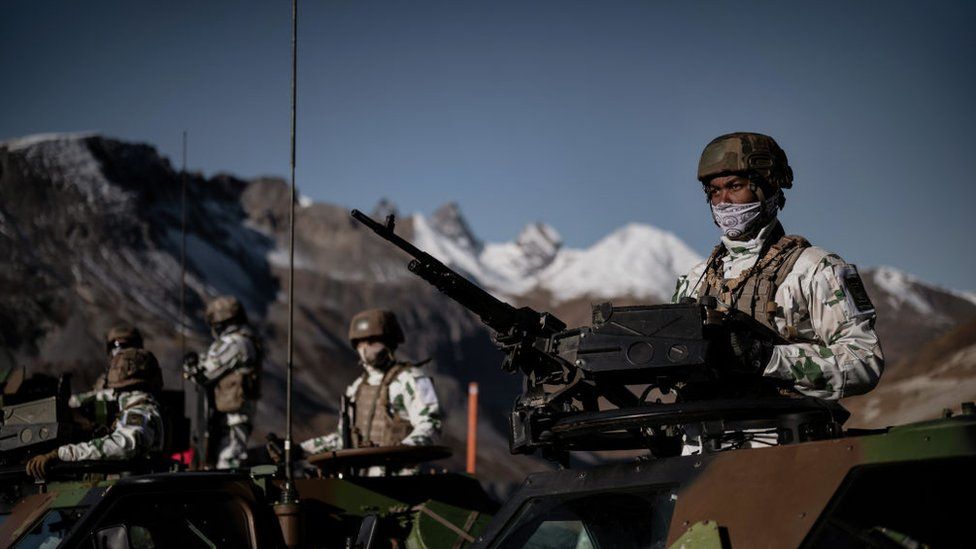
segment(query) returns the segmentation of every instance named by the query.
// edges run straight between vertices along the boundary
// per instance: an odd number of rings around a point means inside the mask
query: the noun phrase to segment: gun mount
[[[395,219],[391,214],[384,225],[355,209],[352,217],[412,257],[407,268],[480,318],[494,333],[494,340],[504,354],[502,369],[524,375],[523,391],[515,403],[510,420],[510,448],[513,453],[531,453],[540,448],[546,457],[566,462],[569,451],[647,448],[660,457],[680,453],[683,436],[698,439],[704,452],[720,450],[723,434],[731,430],[761,429],[774,434],[780,444],[838,436],[847,414],[840,406],[790,393],[786,386],[742,368],[731,352],[729,334],[744,331],[778,345],[784,342],[780,336],[739,311],[718,311],[714,298],[673,304],[614,308],[610,302],[594,306],[592,325],[568,329],[565,323],[549,313],[507,304],[394,233]],[[677,388],[679,397],[675,403],[646,402],[653,388],[665,394]]]
[[[42,396],[35,391],[24,391],[27,401],[10,398],[0,408],[2,415],[0,419],[0,464],[19,463],[26,455],[36,452],[39,448],[47,449],[57,441],[68,440],[77,433],[67,404],[71,389],[71,375],[65,374],[58,379],[56,385],[47,388],[55,393]]]

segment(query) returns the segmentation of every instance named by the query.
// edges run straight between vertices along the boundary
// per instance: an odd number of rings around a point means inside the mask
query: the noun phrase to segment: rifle
[[[347,397],[343,395],[340,401],[340,413],[339,428],[342,440],[342,449],[349,449],[354,448],[352,434],[354,427],[350,412],[350,406]]]

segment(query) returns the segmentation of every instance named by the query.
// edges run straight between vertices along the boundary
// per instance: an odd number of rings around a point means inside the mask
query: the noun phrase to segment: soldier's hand
[[[761,375],[771,360],[776,342],[782,339],[777,333],[740,311],[719,311],[713,308],[708,310],[708,318],[704,328],[706,336],[711,343],[709,352],[712,358],[726,370],[738,373]]]
[[[762,374],[771,360],[774,346],[770,341],[756,337],[754,333],[734,331],[730,333],[729,341],[733,354],[738,360],[738,366],[746,372]]]
[[[277,465],[284,461],[285,454],[284,447],[284,440],[274,433],[269,433],[266,437],[266,443],[265,447],[271,460]],[[291,457],[293,462],[305,458],[305,452],[300,445],[293,445],[291,452]]]
[[[199,371],[199,354],[195,352],[189,352],[184,355],[182,363],[183,376],[187,379],[193,379]]]
[[[265,446],[269,456],[273,463],[278,464],[284,459],[283,441],[275,433],[269,433],[266,437],[266,442]]]
[[[58,453],[56,449],[44,454],[35,456],[29,460],[26,466],[26,473],[34,478],[41,479],[45,478],[47,472],[46,470],[49,464],[55,463],[59,461]]]

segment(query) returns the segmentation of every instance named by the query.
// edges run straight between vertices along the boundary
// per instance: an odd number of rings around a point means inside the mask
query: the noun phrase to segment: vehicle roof
[[[503,506],[476,545],[487,545],[500,535],[527,502],[535,498],[646,487],[670,491],[674,506],[667,538],[668,547],[697,522],[710,521],[727,527],[732,546],[799,546],[852,469],[865,465],[976,456],[976,416],[968,415],[896,427],[881,433],[778,446],[614,464],[585,469],[537,473],[530,476]]]

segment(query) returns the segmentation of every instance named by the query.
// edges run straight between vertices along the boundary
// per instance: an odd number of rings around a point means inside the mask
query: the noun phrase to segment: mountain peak
[[[430,216],[429,223],[432,229],[453,241],[462,247],[479,254],[484,244],[476,237],[461,212],[459,205],[452,201],[441,206]]]
[[[563,244],[562,238],[555,228],[547,224],[540,222],[526,224],[516,239],[516,243],[523,248],[529,250],[551,251],[551,253],[555,253]]]
[[[60,141],[77,141],[92,137],[98,137],[94,132],[83,132],[69,133],[49,133],[35,134],[3,141],[0,141],[0,145],[5,147],[12,151],[16,151],[40,144],[49,142]]]
[[[547,266],[553,261],[563,244],[561,236],[552,226],[536,221],[525,226],[516,239],[516,245],[521,252],[523,267],[526,273],[534,272]]]

